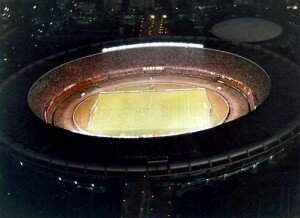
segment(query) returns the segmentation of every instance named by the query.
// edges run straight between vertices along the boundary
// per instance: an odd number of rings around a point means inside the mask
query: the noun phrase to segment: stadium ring
[[[264,70],[251,61],[236,55],[207,48],[200,44],[167,42],[156,42],[152,43],[143,43],[105,48],[99,53],[68,62],[48,72],[35,82],[29,92],[28,97],[29,106],[36,115],[47,122],[75,132],[83,133],[82,129],[76,128],[72,111],[82,102],[98,93],[117,93],[113,89],[135,84],[164,83],[171,83],[174,91],[174,84],[179,84],[208,89],[212,92],[220,95],[229,106],[230,111],[229,116],[224,118],[227,122],[244,115],[253,110],[265,100],[270,90],[270,79]],[[153,135],[134,134],[129,137],[156,137],[167,136],[163,134]],[[91,119],[81,115],[81,119],[87,121]],[[113,137],[127,137],[122,135],[117,134]],[[183,133],[195,131],[186,129]],[[180,59],[173,54],[180,54]],[[172,131],[168,135],[176,135]],[[203,128],[211,127],[210,124]],[[123,130],[118,132],[122,134]]]
[[[214,39],[195,37],[166,37],[162,38],[149,38],[128,39],[95,44],[61,52],[38,61],[26,67],[13,75],[0,85],[0,100],[6,103],[1,107],[0,116],[0,139],[1,147],[24,163],[57,172],[92,178],[158,178],[172,179],[199,176],[206,178],[223,178],[225,174],[239,172],[256,165],[287,148],[299,137],[300,125],[299,105],[300,101],[299,78],[300,70],[297,64],[290,61],[286,58],[262,47],[245,44],[234,44]],[[234,121],[204,131],[168,137],[127,139],[105,138],[92,137],[73,133],[47,124],[35,116],[28,106],[27,95],[35,81],[50,70],[68,61],[97,52],[104,48],[119,45],[138,43],[137,42],[159,42],[191,42],[203,44],[205,48],[210,48],[230,52],[246,58],[261,66],[267,73],[271,80],[272,86],[268,97],[256,110]]]

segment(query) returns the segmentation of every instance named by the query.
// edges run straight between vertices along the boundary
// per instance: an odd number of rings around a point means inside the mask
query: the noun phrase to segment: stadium
[[[283,28],[278,24],[274,22],[259,18],[235,18],[220,22],[213,26],[211,31],[213,35],[224,40],[229,41],[234,41],[251,43],[255,43],[259,42],[259,43],[268,41],[269,42],[274,39],[280,36],[283,32]]]
[[[204,181],[224,178],[256,167],[261,163],[290,147],[299,136],[300,128],[299,106],[300,92],[298,83],[300,70],[298,66],[282,56],[264,48],[244,43],[234,44],[215,39],[196,37],[166,37],[162,38],[149,38],[129,39],[95,44],[65,51],[38,61],[21,70],[0,85],[0,96],[5,102],[0,111],[0,121],[2,125],[0,133],[1,146],[22,163],[47,170],[79,177],[96,179],[115,178],[123,179],[142,178],[165,180],[200,178]]]
[[[29,93],[29,105],[36,115],[47,122],[75,132],[97,135],[121,137],[156,137],[201,130],[235,119],[246,114],[257,107],[268,95],[270,87],[270,81],[267,75],[261,68],[250,61],[232,54],[210,49],[203,49],[202,45],[189,43],[164,43],[146,43],[129,46],[104,49],[102,53],[78,59],[63,65],[49,72],[36,82]],[[245,73],[252,76],[247,78],[241,78],[237,72],[243,65]],[[216,69],[219,60],[223,60],[222,69]],[[237,63],[233,68],[230,63]],[[172,54],[180,54],[180,58]],[[149,56],[154,58],[149,61]],[[259,80],[260,84],[255,83]]]

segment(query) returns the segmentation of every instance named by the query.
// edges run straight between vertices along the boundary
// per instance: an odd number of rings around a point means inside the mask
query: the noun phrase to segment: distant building
[[[122,4],[122,0],[103,0],[104,8],[107,10],[111,10],[111,9],[116,11],[120,11]]]
[[[155,4],[155,1],[153,0],[130,0],[131,7],[135,7],[142,11],[149,8],[153,8]]]
[[[171,2],[172,8],[174,8],[178,7],[178,6],[180,2],[180,0],[172,0]]]
[[[155,1],[153,0],[103,0],[103,5],[106,10],[110,10],[112,9],[116,11],[120,11],[122,8],[123,7],[128,6],[132,7],[137,8],[142,11],[149,8],[153,8],[155,4]]]
[[[294,0],[233,0],[234,5],[235,4],[250,5],[270,6],[273,5],[283,5],[293,1]]]

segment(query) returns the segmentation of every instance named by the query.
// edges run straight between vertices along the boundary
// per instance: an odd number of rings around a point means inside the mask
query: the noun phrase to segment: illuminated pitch
[[[215,119],[212,119],[212,115],[213,107],[209,99],[208,94],[206,89],[198,88],[192,88],[188,89],[178,89],[156,90],[122,91],[115,91],[97,94],[81,104],[74,113],[75,121],[80,128],[93,135],[113,137],[149,137],[173,135],[183,133],[206,129],[210,128],[215,125]],[[76,121],[76,117],[87,117],[85,124]],[[85,111],[86,115],[82,115]],[[90,112],[86,113],[87,109]]]

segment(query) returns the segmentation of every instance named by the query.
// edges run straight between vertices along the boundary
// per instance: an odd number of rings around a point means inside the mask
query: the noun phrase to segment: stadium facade
[[[234,44],[214,39],[195,37],[167,37],[149,39],[143,38],[122,40],[95,44],[61,52],[38,61],[17,72],[0,85],[0,98],[6,103],[1,106],[0,117],[1,128],[0,133],[1,147],[24,164],[40,168],[63,175],[70,175],[83,178],[101,179],[110,178],[129,180],[136,178],[145,178],[150,180],[171,181],[190,180],[194,178],[199,178],[204,182],[209,180],[220,179],[254,168],[293,145],[299,136],[300,128],[299,103],[300,93],[298,82],[300,70],[298,66],[282,56],[264,48],[243,43],[239,44]],[[68,77],[68,74],[59,74],[51,79],[47,79],[48,72],[67,62],[86,56],[98,53],[104,48],[141,43],[158,42],[180,42],[200,44],[204,46],[205,50],[186,47],[182,48],[186,53],[173,53],[169,56],[170,51],[175,52],[179,49],[174,47],[166,48],[161,47],[148,49],[136,53],[148,55],[136,62],[128,54],[129,50],[134,56],[134,49],[121,51],[115,51],[120,54],[114,57],[121,58],[120,64],[129,65],[137,67],[143,61],[152,67],[151,61],[156,61],[155,66],[166,66],[171,65],[169,61],[176,57],[175,66],[200,68],[197,58],[193,59],[188,62],[179,62],[195,52],[219,51],[217,55],[227,52],[235,54],[230,56],[239,59],[215,58],[216,53],[212,55],[210,61],[205,59],[205,65],[201,65],[201,69],[205,67],[216,66],[207,70],[212,71],[220,75],[217,80],[223,79],[222,83],[226,82],[226,73],[237,80],[246,84],[252,93],[248,101],[252,112],[246,115],[216,127],[207,130],[164,137],[126,139],[124,138],[96,137],[76,133],[53,126],[43,121],[48,119],[45,115],[46,102],[61,88],[67,90],[65,81],[71,82],[75,78],[82,82],[81,77],[97,71],[92,71],[82,63],[79,65],[85,69],[74,77]],[[40,90],[52,90],[49,96],[27,95],[34,84],[38,84]],[[64,64],[66,72],[77,72],[74,68]],[[108,52],[97,57],[107,56],[113,58],[113,54]],[[245,63],[240,65],[240,61],[245,61],[251,65],[245,67]],[[36,83],[40,78],[45,79],[45,83]],[[93,67],[100,66],[105,70],[107,66],[99,64]],[[255,73],[262,70],[267,74]],[[210,57],[209,52],[202,57]],[[127,77],[126,73],[122,72],[123,77]],[[210,64],[217,60],[218,64]],[[35,116],[31,109],[40,117]],[[111,66],[118,68],[116,64]]]

